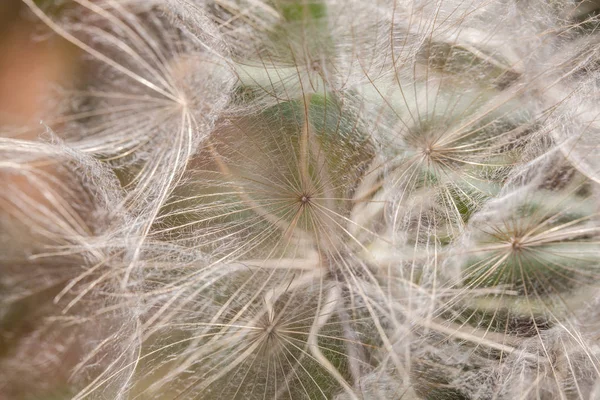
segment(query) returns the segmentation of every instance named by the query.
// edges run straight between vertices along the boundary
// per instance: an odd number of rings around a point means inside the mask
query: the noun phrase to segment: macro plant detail
[[[600,203],[597,46],[600,3],[590,0],[528,1],[312,0],[22,0],[22,16],[37,26],[29,41],[59,40],[73,55],[73,79],[56,86],[34,125],[0,125],[0,398],[12,399],[390,399],[427,400],[600,399],[599,329]]]

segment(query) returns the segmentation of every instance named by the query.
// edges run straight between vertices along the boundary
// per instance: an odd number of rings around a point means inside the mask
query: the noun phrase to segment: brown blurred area
[[[64,85],[71,81],[76,71],[74,59],[76,52],[72,46],[57,35],[50,33],[28,10],[20,0],[0,0],[0,132],[5,131],[7,127],[28,127],[35,128],[41,120],[49,117],[48,112],[58,100],[53,89],[59,85]],[[37,135],[36,129],[24,131],[17,130],[9,136],[17,136],[21,138],[34,139]]]
[[[68,382],[70,370],[81,359],[80,349],[81,343],[75,341],[73,328],[56,327],[48,323],[46,317],[61,313],[51,302],[58,288],[46,283],[40,286],[38,291],[19,293],[14,293],[11,271],[17,270],[24,276],[45,276],[47,265],[13,261],[11,250],[20,256],[26,253],[32,241],[30,227],[25,223],[15,225],[15,216],[11,215],[10,208],[0,201],[0,400],[60,400],[72,398]],[[15,137],[21,139],[36,140],[44,130],[39,121],[50,122],[56,104],[61,100],[58,87],[68,87],[78,73],[77,62],[78,53],[74,46],[52,32],[32,14],[21,0],[0,0],[0,137]],[[43,204],[45,198],[37,186],[10,169],[4,171],[0,170],[0,190],[26,197]],[[49,163],[44,169],[45,174],[62,179],[53,164]],[[21,225],[21,230],[7,228]],[[56,0],[43,0],[47,5]]]

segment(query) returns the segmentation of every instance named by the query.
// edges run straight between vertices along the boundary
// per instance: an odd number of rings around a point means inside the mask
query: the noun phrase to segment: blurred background
[[[20,0],[0,0],[0,132],[7,132],[11,136],[18,136],[22,138],[33,139],[37,136],[39,123],[58,100],[59,92],[58,87],[67,85],[74,80],[77,74],[76,61],[77,51],[73,46],[44,27],[28,10]],[[62,0],[37,0],[44,5],[56,5]],[[25,131],[25,127],[33,128]]]
[[[0,137],[15,137],[23,139],[34,140],[46,130],[40,121],[49,121],[66,88],[79,76],[77,62],[79,54],[76,48],[49,30],[32,14],[21,0],[0,0]],[[65,341],[58,336],[68,337],[67,332],[58,331],[52,336],[38,333],[49,309],[40,306],[52,301],[52,294],[47,289],[33,296],[24,295],[20,298],[14,298],[11,288],[15,284],[5,277],[10,268],[24,267],[11,261],[10,249],[15,247],[15,232],[3,231],[3,222],[11,220],[0,203],[0,400],[61,400],[70,398],[67,382],[69,375],[68,370],[60,365],[78,360],[79,356],[72,345],[56,362],[36,356],[44,345],[54,340],[58,345]],[[31,193],[28,181],[18,175],[0,174],[0,190],[21,190],[25,193]],[[11,361],[27,358],[25,365],[35,365],[37,381],[46,380],[53,382],[37,391],[28,388],[40,386],[29,380],[31,376],[13,365]],[[35,0],[38,4],[58,9],[62,0]],[[45,170],[50,171],[52,167],[48,166]]]

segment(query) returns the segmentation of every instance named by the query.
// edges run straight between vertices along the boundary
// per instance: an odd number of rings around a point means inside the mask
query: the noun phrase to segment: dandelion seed
[[[68,97],[44,123],[52,132],[50,142],[0,139],[0,176],[8,190],[0,192],[0,391],[11,398],[60,396],[77,399],[400,399],[592,399],[599,388],[597,290],[599,264],[596,107],[596,7],[589,2],[458,1],[352,0],[78,0],[54,5],[22,0],[27,9],[47,26],[49,34],[61,36],[80,50],[82,77],[63,93]]]

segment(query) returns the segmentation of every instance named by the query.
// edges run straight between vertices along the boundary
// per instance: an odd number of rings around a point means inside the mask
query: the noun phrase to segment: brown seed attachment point
[[[520,238],[511,238],[510,241],[511,246],[513,251],[517,251],[521,249],[522,245],[522,244],[519,239]]]

